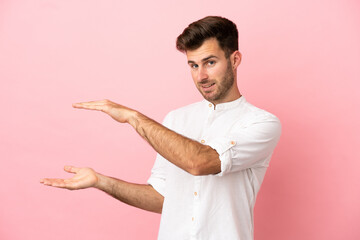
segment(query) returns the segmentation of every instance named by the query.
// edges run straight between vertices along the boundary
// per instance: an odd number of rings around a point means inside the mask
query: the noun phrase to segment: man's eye
[[[191,68],[195,69],[199,67],[198,66],[197,64],[193,64],[192,66],[191,64]]]
[[[209,61],[208,64],[210,66],[214,65],[215,63],[215,61]]]

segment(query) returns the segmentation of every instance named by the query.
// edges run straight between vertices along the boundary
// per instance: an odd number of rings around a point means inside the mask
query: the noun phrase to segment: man
[[[241,61],[241,54],[238,50],[238,32],[235,24],[225,18],[217,17],[207,17],[189,25],[177,39],[177,49],[186,53],[194,83],[204,98],[204,100],[170,112],[164,120],[164,126],[134,110],[107,100],[73,104],[75,108],[103,111],[118,122],[130,124],[158,153],[148,184],[140,185],[105,176],[89,168],[65,167],[65,171],[76,174],[70,179],[42,179],[41,182],[46,185],[70,189],[81,189],[91,187],[98,188],[123,202],[136,207],[162,214],[158,239],[166,240],[203,239],[209,240],[234,239],[253,239],[253,210],[257,193],[262,182],[272,154],[280,136],[281,128],[280,122],[275,116],[248,103],[237,88],[237,68]]]

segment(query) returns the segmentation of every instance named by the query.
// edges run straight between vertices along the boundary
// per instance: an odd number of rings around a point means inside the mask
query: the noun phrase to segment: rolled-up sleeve
[[[151,171],[151,175],[148,180],[147,183],[150,185],[158,192],[159,192],[163,197],[165,193],[166,179],[166,160],[159,154],[158,154],[154,165]]]
[[[221,137],[209,140],[208,145],[218,152],[221,163],[221,172],[216,175],[221,176],[231,172],[239,171],[245,169],[255,167],[267,167],[274,149],[280,137],[281,131],[281,126],[280,122],[276,117],[272,117],[259,121],[257,121],[244,127],[235,128],[229,136]]]

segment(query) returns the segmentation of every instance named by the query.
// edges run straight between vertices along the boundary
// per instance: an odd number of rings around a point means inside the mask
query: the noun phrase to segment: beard
[[[210,95],[205,92],[202,91],[200,86],[198,86],[198,89],[204,98],[208,101],[212,102],[221,100],[225,98],[228,94],[230,90],[234,83],[234,74],[232,69],[231,66],[230,60],[228,60],[227,64],[227,68],[225,74],[221,80],[220,81],[214,80],[206,80],[202,81],[199,83],[200,85],[210,83],[214,83],[218,86],[214,93]]]

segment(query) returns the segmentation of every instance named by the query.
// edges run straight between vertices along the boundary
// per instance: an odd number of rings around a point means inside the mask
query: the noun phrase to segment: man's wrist
[[[139,123],[140,115],[142,115],[142,114],[134,110],[132,110],[127,121],[133,128],[137,129],[138,123]]]
[[[105,180],[106,182],[105,176],[99,173],[95,172],[96,180],[95,184],[92,186],[95,188],[102,190],[104,185],[105,185]]]

